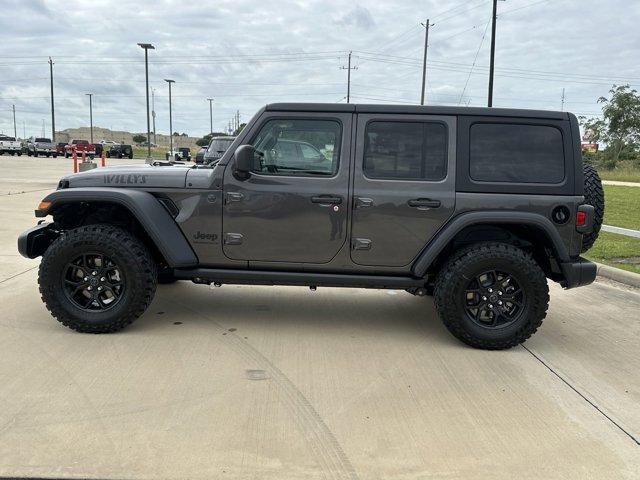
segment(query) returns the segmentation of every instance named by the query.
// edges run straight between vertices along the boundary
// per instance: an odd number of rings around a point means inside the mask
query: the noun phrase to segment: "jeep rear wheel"
[[[522,343],[536,331],[546,315],[549,299],[547,282],[544,272],[531,256],[515,246],[499,243],[484,243],[474,245],[456,252],[439,273],[435,286],[435,305],[445,326],[456,338],[473,347],[485,349],[506,349]]]
[[[43,256],[39,271],[39,282],[42,299],[50,312],[62,324],[79,332],[94,333],[107,333],[119,330],[130,324],[144,312],[153,298],[156,286],[156,266],[148,250],[140,241],[124,230],[108,225],[88,225],[65,232],[52,243]]]

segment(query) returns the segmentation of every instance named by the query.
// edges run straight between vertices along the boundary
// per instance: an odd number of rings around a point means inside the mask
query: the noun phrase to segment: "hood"
[[[184,188],[189,165],[170,165],[154,166],[146,164],[144,165],[128,165],[112,167],[98,168],[64,177],[63,181],[69,181],[69,188],[86,187],[109,187],[164,188]]]

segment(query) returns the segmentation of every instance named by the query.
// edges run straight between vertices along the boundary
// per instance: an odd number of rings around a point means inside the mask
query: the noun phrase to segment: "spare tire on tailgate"
[[[583,164],[584,182],[584,191],[585,203],[593,206],[595,210],[593,232],[583,235],[581,252],[585,252],[591,248],[598,237],[602,225],[605,205],[604,194],[601,180],[596,169],[591,165]]]

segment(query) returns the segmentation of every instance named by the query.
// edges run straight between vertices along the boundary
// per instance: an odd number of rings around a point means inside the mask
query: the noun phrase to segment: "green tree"
[[[581,118],[581,124],[589,140],[595,142],[602,142],[607,145],[601,155],[603,166],[607,168],[614,168],[620,160],[631,159],[638,161],[638,147],[640,143],[640,96],[637,91],[628,85],[618,86],[614,85],[609,92],[610,98],[600,97],[597,101],[602,104],[602,118]]]
[[[138,143],[146,142],[147,138],[145,135],[141,134],[137,134],[133,135],[133,142]]]

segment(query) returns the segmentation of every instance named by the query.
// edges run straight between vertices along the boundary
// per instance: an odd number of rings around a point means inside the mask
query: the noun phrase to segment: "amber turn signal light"
[[[52,202],[43,200],[38,205],[37,210],[43,211],[47,211],[51,205],[51,203]]]

